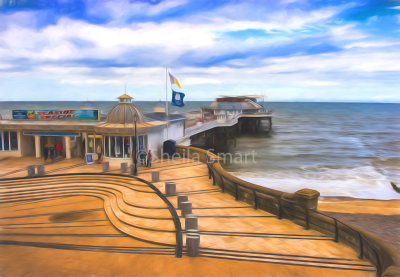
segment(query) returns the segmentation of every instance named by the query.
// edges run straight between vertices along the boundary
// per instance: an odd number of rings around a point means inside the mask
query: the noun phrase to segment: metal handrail
[[[367,238],[360,232],[351,227],[345,223],[335,218],[330,216],[308,208],[299,204],[292,200],[282,198],[271,195],[273,197],[277,200],[278,206],[278,213],[277,215],[279,219],[283,218],[283,207],[282,202],[286,202],[299,207],[303,208],[305,212],[305,227],[306,229],[310,228],[310,212],[313,212],[325,217],[332,219],[334,222],[335,230],[335,234],[334,241],[337,242],[339,241],[339,233],[338,222],[358,235],[359,247],[359,256],[361,260],[364,256],[364,244],[368,245],[374,254],[376,263],[370,259],[370,260],[376,267],[377,272],[377,276],[380,276],[382,271],[380,257],[377,250],[375,246],[371,244]],[[254,188],[250,188],[243,184],[237,182],[229,178],[222,175],[223,174],[218,174],[222,182],[224,178],[231,182],[235,187],[235,196],[236,201],[239,198],[238,193],[239,186],[249,189],[253,192],[255,204],[254,205],[255,209],[258,209],[257,197],[256,193],[266,193],[259,189]],[[213,170],[213,163],[209,161],[208,153],[206,153],[207,163],[208,167],[210,171],[210,175],[213,179],[213,183],[215,183],[215,170]],[[223,193],[225,190],[225,185],[223,185]]]

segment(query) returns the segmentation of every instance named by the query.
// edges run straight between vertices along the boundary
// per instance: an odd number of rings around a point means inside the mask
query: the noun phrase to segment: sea
[[[224,168],[236,176],[259,185],[288,192],[294,192],[303,188],[310,188],[318,190],[322,197],[346,197],[366,199],[400,199],[400,195],[391,187],[391,182],[400,185],[400,104],[372,103],[327,103],[285,102],[265,102],[265,108],[274,111],[272,131],[268,134],[250,135],[243,135],[237,138],[236,145],[229,150],[236,157],[247,155],[252,158],[225,160]],[[104,115],[115,105],[116,101],[70,102],[33,102],[0,102],[0,113],[3,118],[10,118],[12,109],[51,109],[78,108],[84,106],[89,106],[100,109]],[[183,108],[170,107],[170,113],[184,113],[208,106],[210,102],[194,102],[187,102]],[[144,113],[150,112],[157,102],[145,101],[134,102]]]

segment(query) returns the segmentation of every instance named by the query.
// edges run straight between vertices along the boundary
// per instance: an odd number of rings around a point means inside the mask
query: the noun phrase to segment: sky
[[[186,96],[185,100],[211,100],[222,95],[263,95],[269,101],[400,102],[400,0],[304,0],[224,1],[187,0],[153,1],[113,0],[0,0],[0,101],[25,101],[100,100],[111,101],[126,91],[137,100],[164,100],[166,92],[166,68],[178,79]],[[170,98],[170,83],[167,89]]]

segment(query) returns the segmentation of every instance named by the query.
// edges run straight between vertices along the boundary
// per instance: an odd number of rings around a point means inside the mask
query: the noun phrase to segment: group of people
[[[147,153],[144,151],[139,152],[139,156],[140,160],[142,166],[146,166],[150,168],[151,168],[152,158],[152,153],[149,149]]]
[[[57,145],[51,144],[49,145],[46,143],[43,148],[43,153],[44,161],[48,161],[47,160],[50,156],[50,160],[53,162],[55,160],[56,156],[61,156],[62,154],[62,144],[60,141],[55,144]]]

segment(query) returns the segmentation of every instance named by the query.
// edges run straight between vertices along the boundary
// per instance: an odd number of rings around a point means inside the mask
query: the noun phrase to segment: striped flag
[[[177,78],[175,78],[172,74],[168,72],[169,74],[171,85],[176,84],[180,89],[181,87]]]

